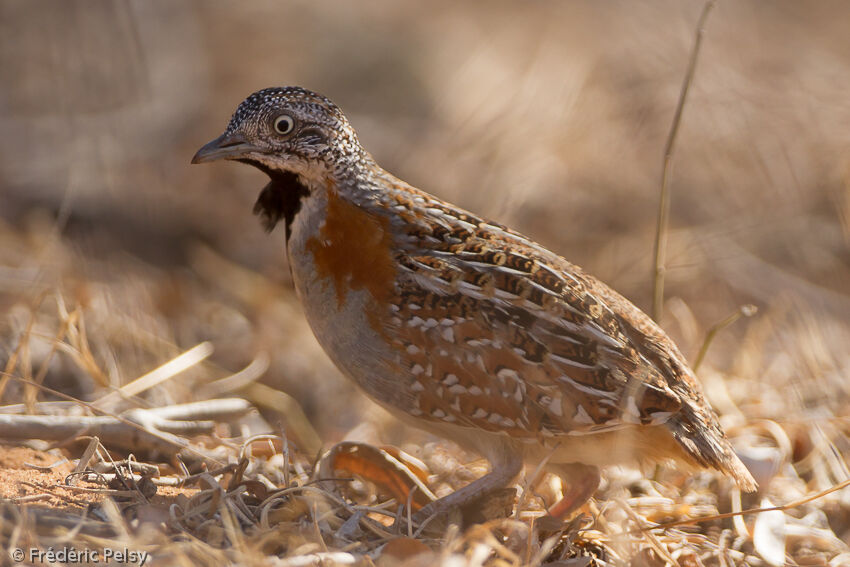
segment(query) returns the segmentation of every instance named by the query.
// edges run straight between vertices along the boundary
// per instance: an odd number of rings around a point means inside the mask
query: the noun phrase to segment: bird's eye
[[[285,135],[291,133],[294,128],[295,124],[294,120],[290,115],[283,114],[276,117],[273,122],[273,125],[276,132],[281,135]]]

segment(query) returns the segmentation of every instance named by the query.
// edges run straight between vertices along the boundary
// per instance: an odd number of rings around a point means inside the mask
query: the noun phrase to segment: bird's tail
[[[704,466],[716,469],[732,477],[740,488],[747,492],[754,492],[759,486],[750,472],[735,453],[728,439],[720,426],[717,416],[711,409],[698,407],[686,402],[679,413],[668,422],[674,437],[695,460]]]

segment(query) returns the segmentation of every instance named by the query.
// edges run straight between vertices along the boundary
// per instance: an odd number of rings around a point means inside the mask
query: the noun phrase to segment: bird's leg
[[[491,471],[482,477],[459,489],[429,504],[417,512],[413,518],[416,524],[421,524],[433,516],[439,517],[472,503],[496,492],[508,486],[519,474],[523,467],[523,461],[520,455],[513,451],[505,451],[497,458],[490,460]]]
[[[564,520],[589,500],[597,489],[600,483],[600,474],[597,467],[578,463],[556,465],[552,467],[553,471],[560,476],[565,488],[563,497],[548,510],[549,515],[559,520]]]

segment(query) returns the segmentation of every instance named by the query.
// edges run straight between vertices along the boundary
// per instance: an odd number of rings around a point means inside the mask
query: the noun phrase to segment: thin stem
[[[667,529],[688,525],[693,525],[711,521],[712,522],[719,520],[768,512],[779,511],[783,512],[794,509],[838,491],[850,487],[850,478],[826,489],[791,502],[781,505],[762,508],[753,508],[740,511],[724,513],[669,522],[650,525],[626,531],[616,535],[639,533],[650,530]]]
[[[752,317],[757,311],[756,306],[749,304],[740,307],[733,313],[721,321],[712,326],[707,333],[696,359],[692,367],[694,372],[698,370],[706,355],[708,350],[716,335],[722,330],[735,322],[741,317]]]
[[[673,120],[665,146],[664,156],[654,249],[652,316],[655,321],[659,321],[661,316],[663,304],[668,219],[670,206],[669,181],[672,171],[672,159],[676,140],[687,95],[694,76],[697,61],[707,18],[716,0],[707,0],[704,5],[696,27],[694,40],[686,73],[680,92]]]

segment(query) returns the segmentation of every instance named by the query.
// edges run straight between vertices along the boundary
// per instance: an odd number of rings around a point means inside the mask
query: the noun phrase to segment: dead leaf
[[[412,493],[412,507],[415,512],[437,498],[419,477],[424,471],[413,469],[385,450],[367,444],[355,442],[343,442],[334,446],[322,459],[319,466],[322,478],[336,478],[343,471],[356,476],[375,485],[378,489],[394,498],[400,503],[406,503]]]
[[[768,564],[775,566],[785,565],[786,522],[784,512],[776,510],[758,514],[754,526],[753,539],[755,550]],[[765,508],[774,507],[773,503],[765,497],[761,503],[761,507]]]

